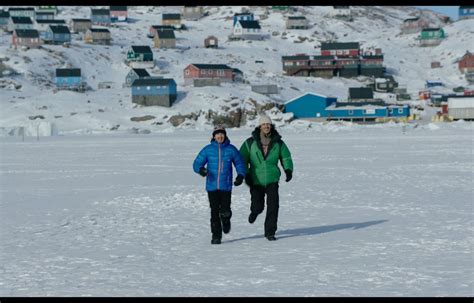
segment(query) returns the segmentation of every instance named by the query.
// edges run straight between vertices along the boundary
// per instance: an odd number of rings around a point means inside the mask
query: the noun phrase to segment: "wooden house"
[[[334,55],[340,57],[346,56],[347,57],[355,57],[359,56],[360,53],[360,49],[359,42],[322,42],[321,45],[321,55],[325,56]]]
[[[458,61],[458,66],[459,70],[462,74],[474,72],[474,54],[467,51],[463,56],[459,62]]]
[[[431,67],[432,69],[436,68],[440,68],[441,67],[441,63],[438,61],[432,61],[431,63]]]
[[[460,6],[459,9],[459,20],[468,19],[474,18],[474,6],[472,5],[470,6]]]
[[[180,14],[168,13],[163,13],[162,16],[162,25],[169,25],[173,26],[178,27],[181,25],[181,16]]]
[[[155,36],[153,39],[154,43],[154,47],[162,49],[167,48],[176,48],[176,38],[174,32],[175,31],[168,30],[164,30],[162,31],[157,31]]]
[[[409,34],[416,33],[420,32],[423,28],[428,28],[430,24],[429,20],[427,18],[420,16],[422,17],[409,18],[404,20],[401,26],[401,32],[404,34]]]
[[[71,24],[72,32],[77,33],[84,33],[88,30],[92,28],[92,23],[90,19],[80,18],[74,18],[71,20]]]
[[[351,10],[349,6],[333,6],[331,11],[330,14],[331,17],[349,21],[352,21],[353,19]]]
[[[125,82],[125,86],[130,87],[131,87],[132,83],[137,79],[150,77],[150,75],[147,71],[146,69],[138,69],[132,68],[126,76]]]
[[[217,37],[210,35],[212,36],[208,36],[204,41],[204,44],[205,48],[218,48],[218,41]]]
[[[10,17],[7,27],[9,32],[13,32],[14,30],[21,29],[34,29],[34,26],[31,18],[29,17]]]
[[[303,54],[298,54],[293,56],[282,56],[283,70],[285,75],[294,76],[313,76],[317,77],[330,78],[336,75],[337,69],[335,56],[311,56]]]
[[[33,20],[35,20],[35,9],[32,7],[10,7],[8,11],[9,11],[10,18],[11,17],[25,17],[30,18]]]
[[[153,53],[150,47],[149,46],[136,45],[132,46],[131,46],[127,53],[127,61],[130,62],[149,62],[154,60],[153,57]]]
[[[78,90],[83,89],[84,84],[82,80],[81,73],[81,69],[77,68],[63,68],[59,69],[56,69],[55,77],[54,81],[58,89]]]
[[[233,31],[233,36],[240,39],[251,40],[262,40],[263,38],[260,25],[258,21],[249,21],[239,20],[235,25]]]
[[[201,6],[184,6],[182,10],[182,15],[185,20],[189,20],[194,21],[199,20],[203,15],[203,7]]]
[[[186,85],[193,84],[195,79],[219,79],[220,82],[230,82],[234,81],[235,74],[232,68],[226,65],[222,64],[189,64],[184,70],[184,79]]]
[[[105,28],[90,28],[86,33],[84,37],[84,39],[85,43],[96,44],[106,45],[110,45],[111,43],[111,34],[109,30]]]
[[[427,29],[423,29],[419,37],[418,38],[420,42],[420,46],[436,46],[440,44],[445,37],[444,29],[440,28],[425,28]]]
[[[23,29],[18,29],[13,32],[12,37],[12,45],[16,48],[21,46],[25,46],[31,48],[35,48],[42,44],[38,31],[33,29],[21,30]]]
[[[306,93],[304,94],[289,100],[285,102],[284,107],[284,113],[293,113],[295,119],[306,118],[323,118],[327,117],[326,108],[332,104],[336,103],[337,99],[336,97],[330,97],[314,93]]]
[[[110,26],[111,22],[110,10],[108,9],[91,9],[91,21],[93,25],[95,25]]]
[[[246,12],[248,13],[238,13],[234,14],[233,19],[233,26],[234,28],[238,21],[254,21],[254,14],[252,13]]]
[[[377,77],[381,77],[383,76],[385,72],[385,68],[383,66],[383,62],[384,58],[383,54],[373,55],[369,54],[365,54],[361,56],[360,57],[360,75]]]
[[[48,20],[37,20],[35,26],[35,27],[38,31],[40,35],[40,38],[44,40],[46,39],[47,33],[49,29],[50,25],[61,25],[65,26],[66,25],[65,20],[60,19]]]
[[[167,30],[174,31],[174,26],[168,25],[152,25],[151,27],[150,25],[149,31],[147,35],[150,38],[154,38],[156,35],[157,31],[162,31]]]
[[[278,86],[274,84],[264,84],[260,85],[251,85],[251,91],[261,94],[266,95],[274,94],[278,94],[279,92]]]
[[[171,107],[177,98],[177,87],[176,82],[172,79],[167,79],[152,77],[147,78],[140,78],[135,80],[132,84],[132,102],[138,104],[146,106],[158,106]]]
[[[109,8],[110,14],[110,18],[111,22],[123,22],[128,20],[128,11],[127,6],[110,6]]]
[[[56,15],[58,14],[58,10],[57,6],[37,6],[36,11],[36,13],[54,13],[52,14]]]
[[[5,10],[0,10],[0,29],[8,30],[8,25],[10,17],[9,12]]]
[[[308,21],[305,16],[289,16],[286,20],[286,29],[308,29]]]
[[[55,16],[56,15],[52,12],[36,12],[36,20],[54,20]]]
[[[50,25],[48,30],[46,31],[44,39],[45,43],[58,44],[70,43],[71,41],[71,34],[67,26],[61,25]]]

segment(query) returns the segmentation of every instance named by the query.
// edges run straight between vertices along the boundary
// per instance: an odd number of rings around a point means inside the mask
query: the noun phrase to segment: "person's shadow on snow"
[[[386,222],[389,220],[377,220],[375,221],[371,221],[359,223],[349,223],[333,225],[323,226],[304,228],[290,229],[279,231],[278,230],[276,234],[277,240],[293,237],[300,236],[307,236],[320,234],[339,230],[344,229],[359,229]],[[227,243],[244,240],[251,239],[264,238],[264,235],[255,235],[255,236],[239,238],[226,241]]]

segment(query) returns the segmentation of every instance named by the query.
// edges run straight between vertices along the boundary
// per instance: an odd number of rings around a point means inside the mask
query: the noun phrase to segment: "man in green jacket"
[[[292,179],[293,165],[290,151],[275,128],[268,116],[264,115],[258,120],[258,125],[252,133],[252,136],[245,141],[240,148],[240,152],[245,162],[247,168],[246,183],[250,186],[251,201],[250,214],[248,219],[250,224],[254,223],[258,215],[263,212],[265,203],[265,194],[267,197],[267,208],[264,226],[265,236],[270,242],[276,240],[275,235],[277,229],[277,225],[279,204],[278,184],[281,174],[280,170],[277,164],[279,160],[286,175],[286,183]]]

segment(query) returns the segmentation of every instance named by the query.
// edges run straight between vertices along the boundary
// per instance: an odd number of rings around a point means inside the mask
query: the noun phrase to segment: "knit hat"
[[[212,134],[213,139],[215,135],[219,133],[225,134],[223,135],[226,136],[226,131],[224,127],[220,125],[218,125],[214,127],[214,130]]]
[[[272,124],[272,123],[271,119],[266,115],[265,114],[261,115],[258,121],[258,126],[259,126],[265,123]]]

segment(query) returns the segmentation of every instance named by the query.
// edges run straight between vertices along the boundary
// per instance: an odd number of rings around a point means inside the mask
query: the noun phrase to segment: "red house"
[[[27,29],[18,29],[13,32],[12,37],[12,44],[15,48],[19,46],[24,46],[32,48],[37,47],[42,44],[42,42],[39,36],[39,34],[37,30]]]
[[[474,54],[473,54],[468,51],[466,53],[461,59],[458,63],[458,66],[461,73],[463,73],[474,72]]]
[[[112,22],[121,21],[127,21],[128,17],[128,13],[127,6],[110,6],[110,14],[111,20]]]
[[[194,79],[220,79],[221,82],[230,82],[234,81],[234,76],[233,69],[227,65],[221,64],[189,64],[184,70],[184,74],[185,84],[193,84]]]
[[[355,57],[359,56],[360,52],[359,42],[345,42],[341,43],[337,42],[329,42],[331,43],[322,42],[321,45],[321,55],[324,56],[329,56],[333,55],[340,57]]]

